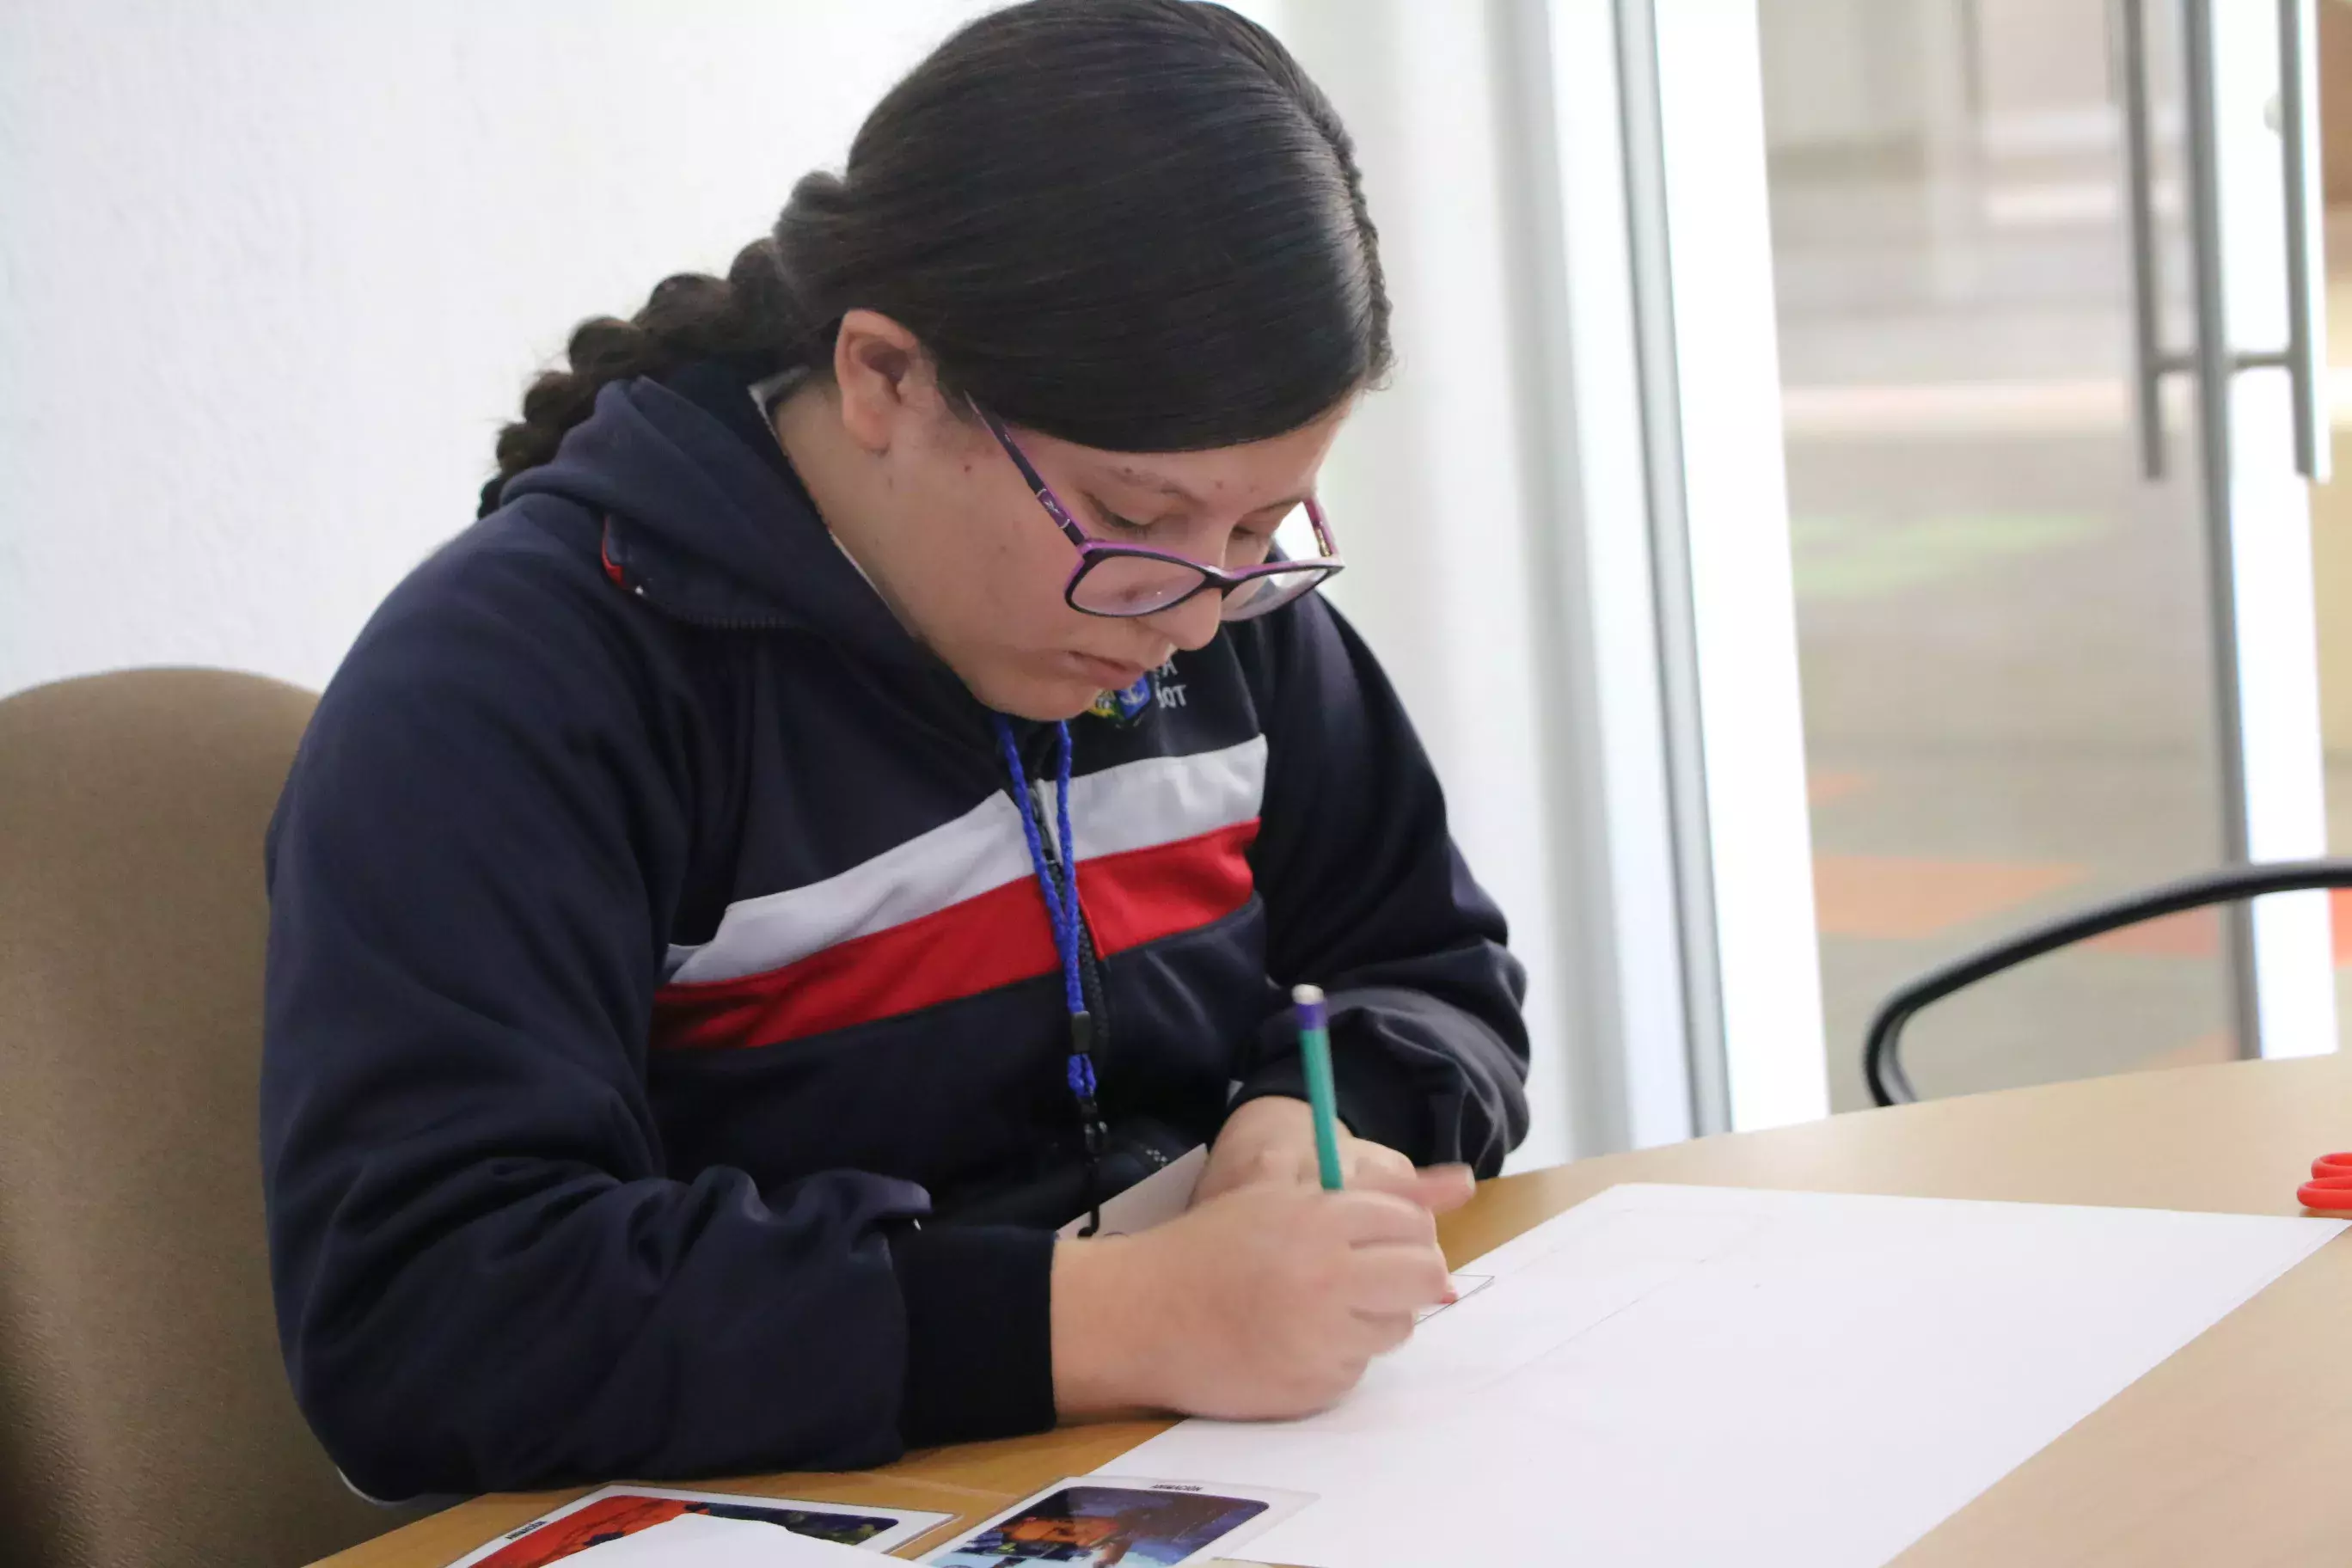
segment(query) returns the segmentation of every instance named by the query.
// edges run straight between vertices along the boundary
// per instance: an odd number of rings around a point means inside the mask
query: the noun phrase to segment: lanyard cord
[[[1056,886],[1055,864],[1047,855],[1032,805],[1029,783],[1009,723],[1001,715],[993,716],[998,740],[1014,790],[1022,806],[1021,817],[1032,863],[1045,900],[1063,971],[1067,1010],[1074,1017],[1087,1013],[1080,967],[1076,889],[1069,801],[1073,746],[1067,724],[1059,725],[1056,777],[1057,833],[1060,842],[1060,886]],[[1092,1095],[1093,1080],[1090,1060],[1081,1079],[1077,1057],[1074,1057],[1069,1083],[1074,1094]]]
[[[1062,969],[1071,1036],[1066,1079],[1081,1115],[1087,1159],[1087,1185],[1090,1223],[1086,1235],[1099,1228],[1098,1161],[1106,1131],[1097,1104],[1097,1080],[1092,1055],[1093,1022],[1086,1000],[1081,966],[1082,912],[1078,902],[1075,845],[1071,816],[1072,739],[1066,723],[1058,724],[1055,800],[1060,864],[1047,853],[1033,804],[1028,779],[1009,722],[1001,715],[992,715],[1002,754],[1021,808],[1020,816],[1035,877],[1045,902]]]

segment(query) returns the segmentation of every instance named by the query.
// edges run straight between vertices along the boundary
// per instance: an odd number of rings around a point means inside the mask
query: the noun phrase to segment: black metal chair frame
[[[2352,859],[2328,858],[2236,867],[2178,880],[2094,906],[2029,929],[1923,974],[1889,995],[1869,1025],[1862,1062],[1873,1102],[1879,1107],[1913,1103],[1918,1098],[1902,1065],[1899,1049],[1902,1031],[1913,1016],[1925,1007],[1985,978],[2082,941],[2137,923],[2217,904],[2234,903],[2273,893],[2352,887]]]

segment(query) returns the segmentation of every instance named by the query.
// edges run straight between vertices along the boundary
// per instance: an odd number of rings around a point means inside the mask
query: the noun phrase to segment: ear
[[[898,321],[871,310],[853,309],[843,316],[834,347],[834,370],[844,426],[859,446],[877,456],[889,449],[913,418],[936,418],[940,402],[936,375],[928,353],[914,334]]]

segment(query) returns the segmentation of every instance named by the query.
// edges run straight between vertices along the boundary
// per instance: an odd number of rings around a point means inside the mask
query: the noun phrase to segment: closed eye
[[[1275,539],[1271,531],[1263,532],[1253,530],[1238,530],[1232,535],[1227,546],[1225,559],[1229,569],[1262,564],[1267,558]]]
[[[1157,525],[1153,522],[1136,521],[1117,513],[1096,498],[1089,495],[1087,499],[1097,521],[1107,534],[1119,534],[1132,537],[1149,535]]]
[[[1169,524],[1182,521],[1175,517],[1144,521],[1129,518],[1113,510],[1098,498],[1089,494],[1083,497],[1100,538],[1147,544]],[[1276,535],[1274,527],[1240,526],[1227,535],[1221,555],[1226,567],[1235,569],[1262,563],[1268,558]],[[1276,512],[1276,523],[1297,506],[1291,502]],[[1213,560],[1219,557],[1213,552],[1202,559]]]

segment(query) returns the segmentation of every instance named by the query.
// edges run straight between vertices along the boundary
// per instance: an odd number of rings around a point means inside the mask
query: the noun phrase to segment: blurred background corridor
[[[1834,1104],[1864,1103],[1852,1050],[1877,1001],[1909,975],[2036,918],[2219,862],[2222,850],[2203,537],[2191,485],[2142,481],[2131,401],[2131,270],[2125,243],[2125,149],[2107,0],[1766,0],[1760,5],[1773,238],[1819,926]],[[1911,1057],[1923,1095],[2231,1057],[2220,919],[2207,911],[2120,932],[1988,982],[1921,1016]],[[2340,483],[2311,489],[2332,853],[2352,853],[2352,492]],[[2352,8],[2331,0],[2318,8],[2333,361],[2352,390]],[[2153,32],[2155,205],[2171,319],[2184,308],[2178,42]],[[2193,469],[2186,398],[2167,406],[2170,473]],[[2352,962],[2352,906],[2336,906],[2338,964]],[[2338,392],[2333,422],[2341,473],[2352,399]]]

